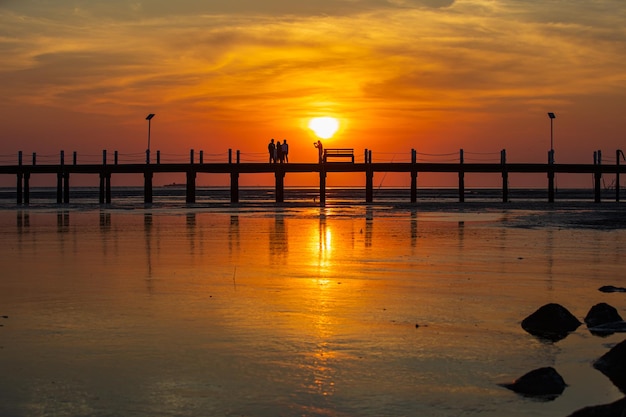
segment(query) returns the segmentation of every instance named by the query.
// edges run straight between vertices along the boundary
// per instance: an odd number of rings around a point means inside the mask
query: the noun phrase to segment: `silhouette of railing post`
[[[73,153],[73,165],[77,165],[77,153],[75,150]]]
[[[187,170],[186,175],[187,179],[186,180],[186,203],[195,203],[196,199],[196,172],[193,167],[194,161],[194,149],[190,149],[190,164]]]
[[[550,150],[548,153],[548,165],[547,169],[548,183],[548,202],[553,203],[555,199],[555,187],[554,182],[555,184],[554,157],[554,150]]]
[[[118,151],[116,151],[118,150],[114,151],[114,165],[118,165]]]
[[[366,203],[370,203],[373,202],[373,179],[374,173],[372,165],[372,151],[368,149],[367,154],[365,171],[366,177]]]
[[[501,153],[502,176],[502,201],[504,202],[508,202],[508,172],[506,168],[506,150],[502,148]]]
[[[595,168],[594,175],[594,201],[597,203],[601,202],[601,182],[602,174],[600,168],[601,163],[602,165],[602,159],[601,150],[596,151],[598,152],[594,152],[594,164]]]
[[[203,150],[200,150],[199,153],[199,163],[201,166],[204,162],[203,157]]]
[[[159,165],[161,161],[161,155],[160,150],[157,150],[157,153],[156,164]]]
[[[412,165],[411,174],[411,182],[410,199],[411,203],[416,203],[417,199],[417,180],[418,174],[416,165],[417,161],[417,154],[415,149],[411,149],[411,161]]]
[[[36,164],[36,152],[33,152],[32,155],[32,165],[35,166]]]
[[[231,167],[230,176],[230,185],[231,203],[239,203],[239,173],[235,167]],[[231,164],[233,163],[232,158],[232,149],[228,149],[228,163]],[[237,149],[236,159],[237,157],[237,165],[239,162],[239,157],[240,153]]]
[[[458,175],[459,188],[458,193],[459,191],[459,202],[462,202],[461,203],[465,201],[465,186],[464,177],[465,173],[463,165],[464,163],[464,150],[460,148],[459,159],[459,163],[460,163]]]

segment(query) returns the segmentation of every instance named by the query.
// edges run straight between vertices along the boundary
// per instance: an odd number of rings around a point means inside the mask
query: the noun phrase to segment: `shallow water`
[[[607,301],[625,316],[626,294],[604,294],[596,290],[603,285],[624,286],[626,230],[559,225],[558,217],[585,219],[586,213],[511,209],[427,211],[378,206],[317,208],[308,207],[160,209],[41,209],[0,211],[0,249],[3,254],[0,287],[0,331],[0,415],[17,416],[153,416],[503,416],[564,416],[585,406],[611,402],[624,396],[590,364],[625,336],[594,337],[583,327],[557,343],[545,343],[521,330],[520,321],[543,304],[557,301],[582,320],[592,305]],[[543,365],[555,367],[569,385],[556,401],[527,399],[499,386]]]

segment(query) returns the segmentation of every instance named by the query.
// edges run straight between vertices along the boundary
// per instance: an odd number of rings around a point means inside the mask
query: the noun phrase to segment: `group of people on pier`
[[[279,139],[275,144],[275,139],[274,141],[273,137],[268,145],[269,157],[269,163],[275,163],[279,162],[281,163],[288,162],[288,145],[286,139],[284,139],[282,145]]]

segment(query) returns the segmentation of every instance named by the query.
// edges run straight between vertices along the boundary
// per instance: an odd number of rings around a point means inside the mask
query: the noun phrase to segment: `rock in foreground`
[[[505,387],[522,395],[541,397],[548,400],[552,400],[562,393],[567,385],[559,373],[553,367],[545,367],[533,370],[524,375],[511,384],[501,384]]]
[[[625,340],[615,346],[608,352],[597,360],[593,365],[593,366],[607,376],[616,387],[621,391],[626,393],[626,340]]]
[[[555,303],[551,303],[543,306],[522,321],[521,325],[524,330],[533,335],[556,342],[566,337],[571,332],[577,329],[582,323],[564,307]]]
[[[616,308],[606,303],[600,303],[593,306],[588,313],[584,320],[588,327],[594,327],[610,323],[623,321]]]

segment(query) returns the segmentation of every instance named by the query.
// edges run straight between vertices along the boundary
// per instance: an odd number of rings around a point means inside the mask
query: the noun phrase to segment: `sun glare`
[[[310,119],[308,126],[319,138],[326,139],[331,138],[337,131],[339,127],[339,122],[336,118],[330,117],[318,117]]]

